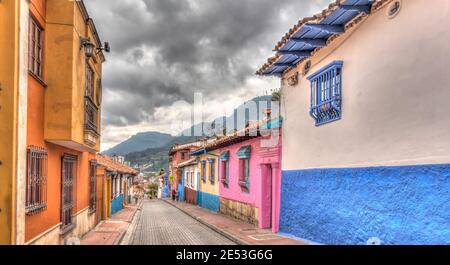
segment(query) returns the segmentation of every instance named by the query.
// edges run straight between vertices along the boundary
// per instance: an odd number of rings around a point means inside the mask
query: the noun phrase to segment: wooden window
[[[64,155],[62,159],[61,188],[61,221],[62,225],[61,229],[62,233],[68,232],[74,227],[73,218],[73,211],[75,207],[75,193],[77,162],[77,157],[70,155]]]
[[[43,29],[39,25],[34,18],[30,16],[29,25],[29,71],[34,75],[40,79],[44,78],[43,77],[42,62],[43,54],[43,36],[44,38]]]
[[[214,184],[215,182],[215,160],[213,159],[209,159],[210,170],[209,175],[209,179],[211,184]]]
[[[227,160],[225,161],[221,161],[221,180],[225,187],[228,188],[229,182],[229,161]]]
[[[89,208],[90,212],[95,212],[96,210],[96,176],[97,166],[97,162],[93,160],[94,161],[90,161],[89,170]]]
[[[240,172],[239,177],[239,184],[244,190],[249,191],[250,187],[250,160],[248,159],[240,159],[239,162],[239,168]]]
[[[308,78],[311,83],[311,106],[310,115],[316,120],[316,126],[318,126],[341,119],[342,91],[342,75],[343,61],[335,61],[320,70]]]
[[[38,213],[46,209],[47,205],[47,179],[48,159],[48,155],[47,151],[43,148],[30,146],[27,151],[27,177],[26,181],[27,185],[26,194],[26,214],[30,215]]]
[[[206,161],[202,161],[201,164],[201,172],[202,180],[205,184],[206,182]]]
[[[94,72],[91,66],[86,61],[86,96],[92,99],[93,101],[94,97]]]

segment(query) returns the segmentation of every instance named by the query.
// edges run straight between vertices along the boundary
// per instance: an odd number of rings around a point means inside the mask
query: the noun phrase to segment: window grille
[[[335,61],[320,70],[308,78],[311,83],[311,108],[310,113],[316,122],[316,126],[318,126],[341,119],[342,109],[342,73],[343,61]]]
[[[75,185],[77,170],[77,157],[70,155],[64,155],[62,159],[62,174],[61,187],[62,185],[61,194],[61,221],[62,225],[61,229],[62,233],[68,232],[74,227],[73,216],[73,211],[75,207]]]
[[[26,181],[27,185],[26,196],[26,214],[30,215],[38,213],[45,210],[47,206],[47,183],[48,161],[48,154],[46,149],[34,146],[30,146],[27,150],[27,177]]]
[[[97,166],[97,162],[93,160],[94,161],[90,161],[89,170],[89,208],[90,212],[95,212],[96,210],[96,176]]]

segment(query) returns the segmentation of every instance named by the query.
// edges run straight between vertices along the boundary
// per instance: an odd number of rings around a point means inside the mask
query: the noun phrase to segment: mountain
[[[262,96],[253,99],[242,104],[234,110],[233,115],[226,117],[219,117],[214,121],[197,124],[185,130],[178,136],[173,136],[156,132],[139,133],[124,142],[105,152],[105,154],[110,155],[116,154],[125,156],[125,160],[131,163],[132,166],[140,168],[143,173],[159,172],[162,168],[168,171],[168,153],[171,147],[176,143],[180,144],[192,141],[212,134],[212,126],[221,131],[225,129],[229,132],[233,132],[234,128],[239,129],[245,127],[246,121],[263,119],[263,113],[266,108],[272,107],[271,96]],[[252,116],[247,109],[245,110],[246,104],[251,101],[255,101],[257,108],[257,114]],[[245,121],[238,121],[238,114],[241,110],[245,112]],[[192,136],[194,131],[204,132],[200,135]],[[219,120],[222,119],[224,126],[221,126]],[[259,104],[262,102],[268,102],[265,104]],[[205,127],[205,131],[201,130]]]
[[[272,107],[272,96],[261,96],[252,99],[242,104],[235,109],[234,108],[233,114],[227,117],[218,117],[213,121],[196,124],[186,130],[182,131],[181,135],[187,136],[194,135],[194,132],[203,132],[202,136],[210,136],[214,134],[214,128],[222,132],[226,130],[227,133],[233,133],[234,129],[238,130],[243,129],[248,121],[252,121],[261,120],[264,118],[264,109]],[[248,103],[253,101],[256,105],[256,113],[252,116],[249,111],[246,107]],[[238,120],[240,113],[245,113],[244,119]]]
[[[171,147],[176,144],[180,144],[193,141],[199,138],[193,137],[180,136],[178,137],[172,137],[172,140],[165,144],[164,146],[156,148],[149,148],[145,150],[137,152],[130,153],[125,156],[125,160],[130,162],[133,167],[137,167],[141,169],[143,173],[158,172],[163,168],[168,173],[168,154]]]
[[[131,137],[127,140],[104,152],[103,153],[110,156],[115,155],[120,155],[122,156],[133,152],[137,152],[145,150],[151,148],[158,148],[165,147],[169,142],[173,140],[173,136],[169,134],[165,134],[157,132],[146,132],[142,133],[139,133]]]

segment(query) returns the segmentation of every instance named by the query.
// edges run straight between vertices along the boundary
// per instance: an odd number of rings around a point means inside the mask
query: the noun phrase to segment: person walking
[[[177,193],[175,189],[173,189],[172,192],[172,200],[175,201],[176,195]]]

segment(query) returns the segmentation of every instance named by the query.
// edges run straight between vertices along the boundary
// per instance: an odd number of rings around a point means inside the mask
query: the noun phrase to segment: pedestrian
[[[138,204],[139,196],[140,195],[136,192],[134,195],[135,203],[136,204]]]
[[[173,189],[172,192],[172,200],[175,201],[176,196],[176,192],[177,193],[175,189]]]

